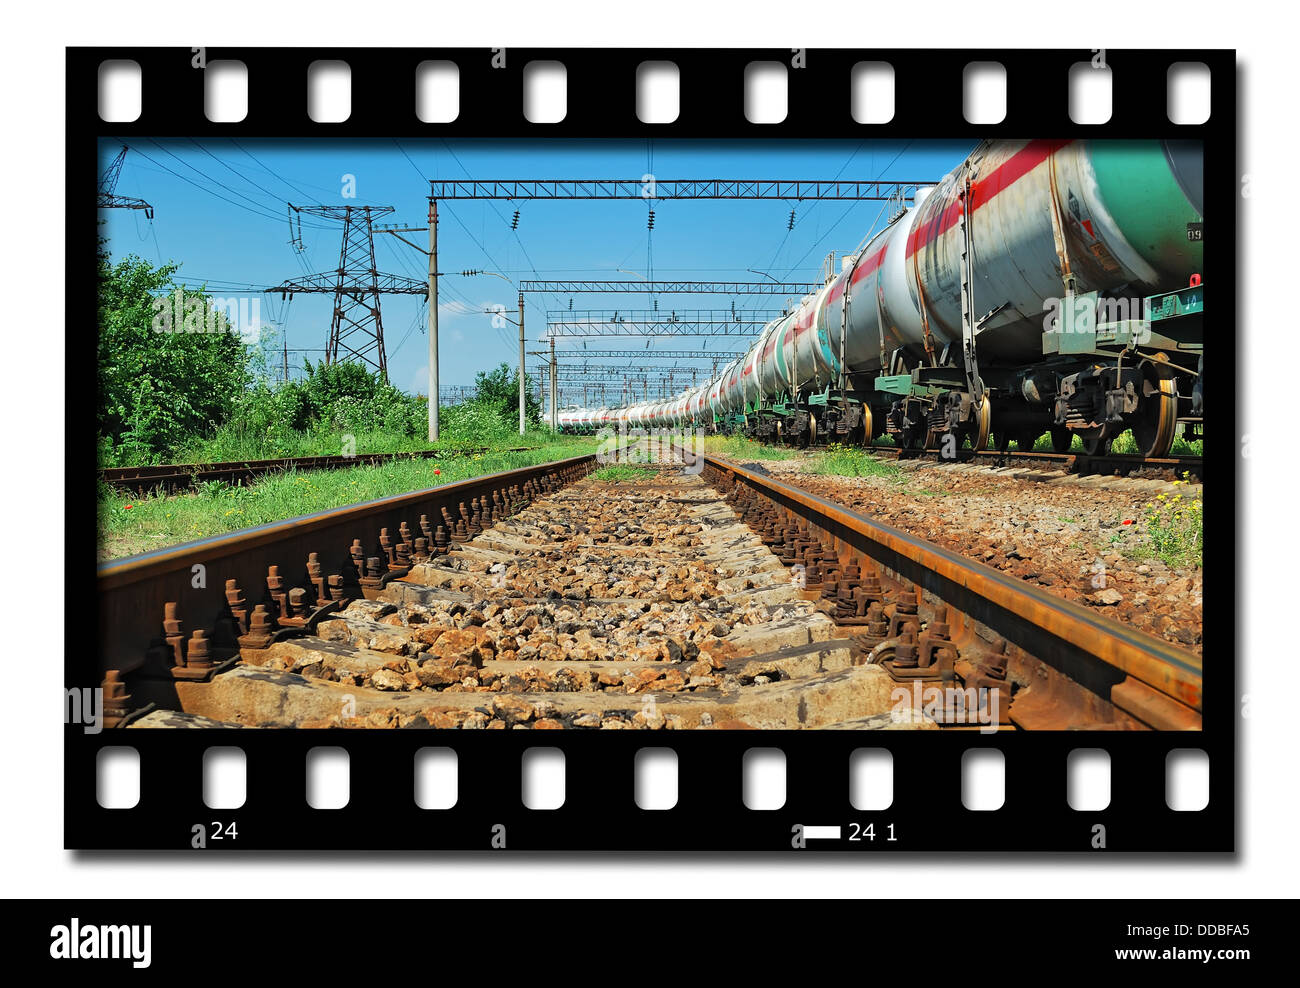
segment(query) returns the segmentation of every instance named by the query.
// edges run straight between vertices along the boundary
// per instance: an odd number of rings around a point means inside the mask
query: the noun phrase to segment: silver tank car
[[[841,271],[791,311],[766,325],[745,354],[722,368],[717,379],[672,401],[632,406],[630,421],[649,426],[735,419],[744,427],[774,404],[825,391],[851,376],[863,410],[865,439],[880,430],[879,412],[925,417],[907,420],[914,433],[931,434],[983,413],[983,431],[970,431],[972,443],[988,439],[990,396],[998,407],[992,421],[1000,436],[1048,428],[1070,430],[1099,442],[1123,426],[1142,427],[1156,447],[1168,446],[1178,414],[1178,373],[1199,375],[1176,361],[1168,367],[1073,375],[1049,334],[1062,329],[1060,314],[1103,301],[1140,300],[1200,283],[1202,202],[1200,147],[1169,142],[1069,141],[985,142],[934,187],[918,190],[912,207],[845,261]],[[964,324],[973,338],[975,358],[961,375]],[[885,396],[878,390],[887,376],[896,392]],[[921,387],[897,385],[910,372]],[[969,271],[968,299],[963,300],[963,275]],[[962,257],[969,243],[969,269]]]

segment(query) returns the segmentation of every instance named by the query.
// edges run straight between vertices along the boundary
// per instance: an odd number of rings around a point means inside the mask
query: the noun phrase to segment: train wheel
[[[914,424],[907,427],[897,434],[897,442],[901,448],[913,450],[924,449],[928,435],[924,425]]]
[[[1104,456],[1109,454],[1114,436],[1104,435],[1095,439],[1083,439],[1082,442],[1085,453],[1094,456]]]
[[[1068,452],[1071,446],[1073,438],[1073,433],[1067,427],[1061,426],[1055,426],[1051,428],[1050,433],[1053,451],[1059,454],[1063,454]]]
[[[971,433],[971,444],[973,450],[978,451],[986,449],[989,443],[991,419],[991,406],[988,396],[984,394],[980,407],[974,412],[975,426]]]
[[[1163,379],[1158,382],[1158,391],[1141,403],[1131,430],[1140,455],[1149,458],[1162,458],[1168,455],[1172,447],[1176,429],[1178,400],[1175,380]]]

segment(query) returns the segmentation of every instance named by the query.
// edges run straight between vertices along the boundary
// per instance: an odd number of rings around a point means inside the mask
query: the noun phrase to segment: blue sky
[[[723,144],[629,141],[374,141],[349,143],[132,139],[115,192],[153,203],[154,220],[135,210],[105,209],[103,230],[115,258],[134,253],[152,262],[180,261],[179,278],[225,298],[247,292],[262,299],[261,317],[296,350],[322,350],[328,337],[330,297],[299,295],[287,306],[255,289],[337,266],[341,224],[303,215],[304,253],[290,247],[286,204],[394,205],[392,220],[421,226],[427,213],[428,179],[638,178],[650,171],[660,180],[722,178],[938,180],[970,150],[969,143],[856,141]],[[511,278],[634,280],[651,272],[656,279],[763,280],[751,267],[790,281],[815,281],[827,251],[849,252],[884,223],[884,203],[657,200],[654,233],[647,238],[647,203],[640,201],[460,201],[440,202],[440,372],[442,385],[473,383],[475,372],[517,360],[517,329],[498,325],[483,310],[501,303],[513,318],[517,292],[498,277],[460,277],[462,269],[493,269]],[[410,296],[385,296],[382,303],[391,383],[422,394],[427,373],[424,305]],[[426,258],[391,236],[375,238],[379,269],[423,279]],[[570,297],[528,295],[525,321],[530,350],[541,349],[547,309],[567,309]],[[650,309],[648,295],[572,295],[573,309]],[[745,340],[733,337],[655,339],[649,349],[743,350]],[[629,358],[592,362],[645,367],[646,340],[609,339],[587,342],[589,348],[629,350]],[[730,308],[730,296],[661,295],[659,309]],[[780,298],[740,295],[736,308],[780,308]],[[106,138],[100,145],[101,172],[118,152],[122,142]],[[342,197],[344,175],[355,176],[355,199]],[[582,350],[581,341],[559,340],[559,352]],[[292,367],[321,353],[290,353]],[[517,231],[509,229],[514,209],[521,211]],[[409,236],[423,246],[423,233]]]

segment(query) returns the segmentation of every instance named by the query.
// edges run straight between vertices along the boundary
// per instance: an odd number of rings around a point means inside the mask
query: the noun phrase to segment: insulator
[[[655,211],[652,209],[648,211],[648,230],[653,230],[654,226],[655,215]]]
[[[795,223],[795,217],[796,213],[795,209],[792,209],[790,215],[788,226],[788,230],[792,230]]]

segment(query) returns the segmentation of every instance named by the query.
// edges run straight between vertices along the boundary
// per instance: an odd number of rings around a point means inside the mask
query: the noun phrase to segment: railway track
[[[107,483],[120,490],[141,495],[160,488],[169,493],[196,487],[203,482],[218,481],[235,485],[246,484],[263,475],[294,470],[300,471],[377,465],[397,459],[448,459],[487,452],[486,447],[459,450],[364,454],[344,456],[295,457],[272,459],[109,468],[102,468],[99,473]],[[536,447],[513,447],[503,452],[523,452]]]
[[[99,568],[99,652],[107,725],[115,727],[443,727],[505,729],[1144,729],[1197,729],[1201,724],[1201,659],[975,562],[722,459],[704,456],[688,470],[662,463],[621,481],[592,478],[596,457],[586,456],[478,478],[103,564]]]
[[[938,449],[904,449],[894,446],[869,446],[868,452],[901,460],[922,459],[940,462],[974,463],[1003,467],[1017,464],[1059,470],[1070,474],[1156,477],[1174,479],[1193,478],[1203,480],[1203,458],[1199,456],[1183,456],[1155,458],[1118,454],[1094,455],[1083,453],[1060,453],[1040,451],[1010,451],[958,449],[953,456],[946,456]]]

